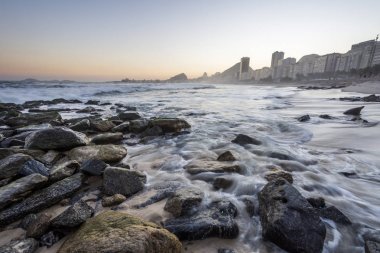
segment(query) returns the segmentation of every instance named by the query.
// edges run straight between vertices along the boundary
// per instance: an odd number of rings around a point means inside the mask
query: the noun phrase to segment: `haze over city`
[[[375,0],[357,1],[318,1],[314,2],[296,1],[199,1],[65,1],[58,2],[47,1],[20,1],[2,0],[0,4],[0,80],[16,80],[26,78],[49,79],[67,79],[91,81],[119,80],[125,77],[139,79],[166,79],[183,71],[191,78],[199,77],[205,72],[211,74],[225,69],[237,62],[243,55],[251,58],[250,66],[255,69],[270,65],[271,55],[276,50],[284,51],[287,55],[298,59],[304,55],[315,53],[322,55],[333,52],[343,53],[350,49],[351,44],[373,39],[378,32],[380,21],[378,13],[380,2]]]

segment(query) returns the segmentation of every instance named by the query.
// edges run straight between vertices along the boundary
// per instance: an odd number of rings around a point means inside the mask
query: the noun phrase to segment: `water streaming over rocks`
[[[91,140],[96,143],[121,142],[129,152],[123,163],[147,177],[144,189],[112,209],[131,214],[162,225],[179,236],[182,241],[184,252],[216,252],[220,249],[232,249],[236,252],[284,252],[281,248],[263,239],[260,219],[258,194],[269,181],[285,177],[304,198],[324,197],[328,210],[316,209],[313,214],[330,212],[323,216],[322,221],[327,231],[322,252],[364,252],[364,238],[380,229],[380,148],[380,104],[373,102],[338,100],[342,97],[359,96],[355,93],[342,93],[339,89],[323,90],[303,90],[292,87],[276,88],[269,86],[185,84],[60,84],[0,85],[0,102],[23,103],[30,100],[50,100],[62,97],[71,101],[62,103],[41,103],[38,109],[77,109],[60,111],[61,118],[73,120],[72,129],[80,131],[94,127],[96,132],[109,131],[123,132],[132,124],[135,133],[125,132],[123,141],[113,135],[101,135]],[[187,214],[176,219],[164,209],[167,198],[173,198],[179,189],[194,189],[203,193],[194,206],[186,206]],[[160,117],[185,119],[192,127],[180,132],[165,136],[166,122],[143,122],[140,118]],[[105,119],[120,113],[115,108],[125,108],[121,116],[131,120],[126,126],[116,125],[108,121],[91,121],[90,115],[99,115]],[[97,148],[79,147],[69,153],[82,163],[82,154],[98,152]],[[338,209],[353,224],[347,225],[336,221],[337,212],[330,207]],[[365,105],[360,116],[344,115],[345,111]],[[89,106],[75,101],[90,101],[92,110],[82,110]],[[216,227],[211,231],[201,226],[208,222]],[[95,213],[102,209],[99,198],[94,207]],[[217,158],[229,151],[227,159]],[[160,126],[161,132],[153,130],[154,125]],[[309,120],[297,120],[307,114]],[[311,208],[309,204],[303,199],[302,205]],[[220,237],[205,238],[207,234]],[[179,121],[181,128],[187,124]],[[135,136],[141,133],[141,141]],[[11,123],[18,126],[20,122]]]

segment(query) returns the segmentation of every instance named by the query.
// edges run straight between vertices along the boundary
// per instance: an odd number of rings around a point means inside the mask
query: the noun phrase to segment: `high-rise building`
[[[332,54],[328,54],[327,57],[325,69],[326,74],[327,73],[333,73],[335,72],[339,57],[342,55],[338,53],[330,53]]]
[[[376,42],[373,55],[372,62],[371,66],[380,65],[380,42]]]
[[[278,66],[278,63],[279,61],[284,59],[284,52],[281,52],[277,51],[272,54],[271,67],[273,69]]]
[[[240,67],[239,76],[239,80],[248,80],[250,76],[249,70],[250,58],[248,57],[243,57],[242,59],[241,57]]]

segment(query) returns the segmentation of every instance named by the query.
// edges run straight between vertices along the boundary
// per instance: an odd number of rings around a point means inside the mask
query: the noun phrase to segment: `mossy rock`
[[[91,253],[95,252],[100,253],[176,253],[181,253],[182,246],[177,237],[165,229],[153,223],[145,221],[137,217],[127,214],[114,211],[106,211],[93,218],[86,221],[77,232],[72,235],[62,246],[57,253],[69,253],[73,252],[80,253]]]

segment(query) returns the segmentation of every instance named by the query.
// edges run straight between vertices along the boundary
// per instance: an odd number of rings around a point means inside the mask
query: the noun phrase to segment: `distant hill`
[[[229,68],[220,73],[219,72],[210,77],[211,81],[214,82],[236,82],[238,79],[238,74],[240,70],[240,61]],[[249,71],[253,71],[253,70],[250,66]]]

